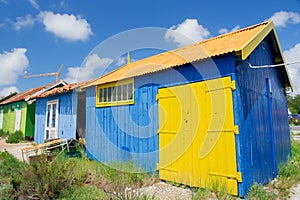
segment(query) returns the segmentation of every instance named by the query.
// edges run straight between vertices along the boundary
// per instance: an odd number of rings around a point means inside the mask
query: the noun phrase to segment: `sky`
[[[229,0],[225,2],[190,0],[181,1],[157,0],[71,0],[0,0],[0,97],[15,91],[20,92],[55,81],[56,76],[50,76],[31,78],[24,78],[24,76],[57,72],[61,64],[63,64],[60,77],[68,83],[94,79],[127,63],[127,53],[130,52],[131,62],[165,51],[203,40],[269,20],[273,20],[286,63],[300,61],[300,0],[270,0],[260,1],[256,0],[248,1]],[[294,94],[300,94],[300,64],[287,65],[294,88]]]

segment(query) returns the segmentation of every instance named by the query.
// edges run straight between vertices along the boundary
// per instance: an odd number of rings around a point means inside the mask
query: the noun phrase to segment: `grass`
[[[157,181],[157,177],[144,173],[131,162],[127,163],[114,163],[109,166],[104,165],[98,162],[89,160],[82,152],[82,158],[74,158],[66,159],[62,153],[52,161],[47,160],[47,156],[43,155],[37,160],[27,163],[20,162],[7,152],[0,152],[0,193],[1,199],[16,199],[21,196],[27,198],[35,197],[41,199],[129,199],[137,199],[146,200],[155,198],[127,191],[133,191],[137,188],[149,185]]]
[[[88,159],[82,151],[82,158],[76,158],[66,159],[63,153],[58,155],[52,162],[48,161],[46,156],[42,156],[38,162],[24,163],[19,161],[7,152],[0,152],[0,195],[2,199],[15,199],[20,196],[27,197],[33,195],[41,199],[128,199],[137,199],[144,200],[155,199],[155,196],[148,196],[132,192],[137,188],[148,186],[154,184],[158,180],[156,176],[145,173],[132,162],[122,163],[112,163],[108,166]],[[265,186],[254,184],[249,191],[247,198],[252,199],[286,199],[292,186],[300,182],[300,148],[300,144],[292,140],[292,155],[287,164],[279,167],[277,180],[272,182]],[[208,188],[204,189],[198,188],[192,188],[193,194],[192,199],[236,199],[236,197],[227,194],[225,185],[213,184]]]
[[[261,185],[255,184],[252,186],[248,195],[249,199],[274,199],[278,198],[281,199],[285,199],[288,197],[290,189],[295,185],[300,182],[300,143],[295,141],[292,138],[291,143],[292,156],[289,159],[287,163],[284,165],[279,167],[278,172],[278,177],[264,187]]]

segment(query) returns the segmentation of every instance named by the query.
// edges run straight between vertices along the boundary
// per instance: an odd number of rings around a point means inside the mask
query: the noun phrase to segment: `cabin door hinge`
[[[159,94],[157,94],[156,97],[156,102],[159,98]]]
[[[236,83],[234,79],[232,82],[231,80],[231,85],[230,86],[232,90],[236,90]]]
[[[235,125],[234,128],[234,132],[237,136],[239,133],[239,129],[238,125]]]
[[[241,172],[237,172],[236,177],[236,178],[238,182],[242,182],[242,173]]]

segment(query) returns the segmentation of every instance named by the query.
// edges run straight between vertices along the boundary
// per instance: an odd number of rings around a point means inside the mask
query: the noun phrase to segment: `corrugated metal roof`
[[[272,21],[268,21],[252,26],[213,38],[194,44],[163,53],[137,61],[126,65],[116,70],[97,79],[93,82],[82,87],[86,87],[120,80],[133,77],[155,72],[166,69],[178,66],[208,58],[217,56],[232,52],[241,52],[242,59],[246,59],[257,45],[263,40],[265,36],[273,30],[274,31],[274,26]]]
[[[63,93],[68,92],[76,88],[80,87],[85,84],[87,84],[92,81],[85,81],[83,82],[79,82],[66,85],[62,87],[55,88],[40,94],[34,96],[31,98],[42,98],[54,95]]]
[[[30,98],[31,98],[31,96],[36,94],[37,93],[41,92],[45,89],[50,88],[60,83],[64,84],[66,83],[61,80],[57,80],[59,81],[56,81],[47,85],[42,86],[35,88],[30,89],[23,92],[21,92],[10,98],[0,103],[0,105],[8,104],[11,103],[24,100]]]

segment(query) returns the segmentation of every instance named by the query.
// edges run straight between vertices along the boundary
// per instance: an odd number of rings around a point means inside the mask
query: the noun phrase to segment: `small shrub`
[[[52,162],[48,162],[46,155],[42,155],[37,161],[31,161],[27,169],[19,173],[15,173],[12,178],[11,184],[12,184],[16,192],[17,196],[29,196],[33,195],[41,199],[57,199],[60,195],[61,191],[67,188],[76,183],[74,170],[75,166],[75,162],[71,159],[64,161],[59,160],[55,160]]]
[[[25,166],[26,165],[22,162],[21,162],[12,155],[6,151],[0,153],[0,176],[3,177],[8,177],[15,173],[23,170]]]
[[[9,135],[7,140],[5,141],[8,143],[19,143],[23,141],[24,139],[22,131],[16,131],[16,132]]]
[[[10,178],[13,174],[21,171],[25,169],[26,164],[23,163],[18,160],[6,151],[0,153],[0,195],[1,199],[5,200],[6,199],[16,199],[16,198],[13,187],[12,186],[10,183]]]

